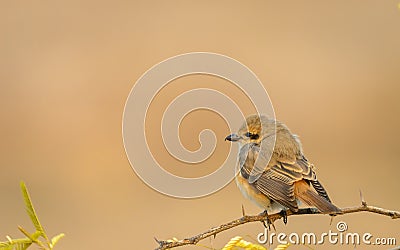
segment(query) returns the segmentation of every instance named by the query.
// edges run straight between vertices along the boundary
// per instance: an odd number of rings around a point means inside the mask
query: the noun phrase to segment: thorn
[[[209,239],[210,249],[215,249],[213,246],[213,239],[210,237]],[[215,240],[215,237],[214,238]]]
[[[363,191],[359,190],[360,194],[360,198],[361,200],[362,206],[366,207],[367,205],[367,204],[363,197],[362,192]]]
[[[242,203],[242,216],[243,216],[247,215],[245,213],[244,205]]]
[[[335,216],[329,216],[331,217],[330,220],[330,225],[332,225],[334,217]]]
[[[158,240],[155,236],[154,239],[161,247],[162,245],[162,241]]]
[[[216,237],[217,233],[214,233],[213,236],[214,240]]]

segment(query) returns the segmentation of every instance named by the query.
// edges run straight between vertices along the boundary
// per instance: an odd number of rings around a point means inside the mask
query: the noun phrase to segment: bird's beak
[[[234,142],[239,140],[241,137],[236,134],[230,134],[232,135],[228,135],[225,139],[226,142],[226,140]]]

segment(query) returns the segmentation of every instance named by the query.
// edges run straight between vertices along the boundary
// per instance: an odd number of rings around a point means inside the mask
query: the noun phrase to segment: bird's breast
[[[258,206],[263,209],[267,209],[270,210],[271,206],[271,200],[266,196],[254,187],[253,184],[250,184],[247,179],[244,178],[240,172],[239,172],[237,176],[236,177],[236,183],[244,197],[245,197],[253,202]]]

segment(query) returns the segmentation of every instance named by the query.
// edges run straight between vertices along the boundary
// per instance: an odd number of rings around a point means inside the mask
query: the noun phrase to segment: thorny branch
[[[243,216],[240,218],[219,226],[218,227],[214,227],[204,232],[194,236],[180,240],[175,239],[173,240],[168,240],[164,241],[155,239],[160,246],[155,250],[164,250],[178,247],[186,245],[196,245],[199,241],[212,236],[216,236],[217,234],[230,229],[238,226],[244,224],[257,221],[260,222],[265,223],[265,221],[273,225],[273,222],[277,220],[285,217],[284,213],[267,214],[264,212],[257,215],[246,215],[242,206]],[[379,214],[390,217],[393,219],[400,219],[400,212],[372,206],[367,205],[361,196],[362,202],[361,206],[342,208],[342,213],[334,216],[339,216],[345,214],[360,212],[367,212]],[[286,211],[286,217],[296,215],[313,214],[321,214],[317,209],[313,208],[307,208],[303,209],[299,209],[299,212]]]

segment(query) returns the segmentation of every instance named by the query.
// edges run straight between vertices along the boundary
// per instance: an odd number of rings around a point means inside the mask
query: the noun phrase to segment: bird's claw
[[[287,214],[286,210],[282,209],[280,212],[280,214],[282,217],[283,221],[286,226],[287,222]]]
[[[273,223],[270,219],[268,215],[268,213],[266,209],[263,213],[263,215],[264,215],[266,219],[263,221],[262,222],[265,228],[268,228],[268,230],[271,230],[270,225],[272,225],[275,231],[275,227]]]

